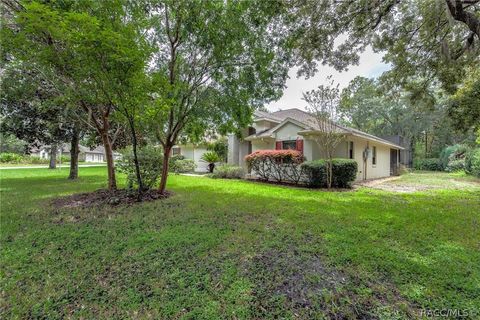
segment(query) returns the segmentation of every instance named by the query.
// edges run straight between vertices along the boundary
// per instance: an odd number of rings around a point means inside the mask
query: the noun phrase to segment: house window
[[[377,146],[373,146],[372,155],[372,165],[376,165],[377,156],[376,147]]]
[[[175,147],[173,148],[172,149],[172,154],[173,156],[178,155],[182,154],[181,153],[181,149],[179,147]]]
[[[282,149],[287,149],[296,150],[296,140],[285,140],[287,141],[282,141]]]
[[[352,141],[351,140],[348,144],[348,155],[349,159],[354,159],[354,142]]]

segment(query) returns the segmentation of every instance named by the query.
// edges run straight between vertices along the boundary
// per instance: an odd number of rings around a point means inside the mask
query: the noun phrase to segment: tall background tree
[[[393,87],[400,85],[406,90],[415,89],[417,95],[421,93],[426,94],[432,84],[439,83],[448,95],[454,94],[462,83],[468,68],[478,68],[480,61],[480,0],[426,0],[422,1],[410,0],[403,1],[395,0],[323,1],[287,1],[283,2],[288,8],[290,37],[300,69],[300,74],[311,75],[315,73],[319,63],[329,64],[339,70],[346,70],[348,66],[359,62],[359,54],[370,45],[375,51],[384,53],[384,61],[391,64],[392,69],[381,76],[382,83]],[[469,104],[464,108],[457,108],[455,114],[465,118],[472,117],[471,111],[474,106]],[[475,123],[480,122],[477,113],[473,113]],[[468,129],[459,125],[458,129]]]
[[[151,40],[157,51],[152,60],[153,100],[147,113],[151,116],[151,130],[163,148],[164,155],[162,175],[159,191],[164,193],[167,180],[170,153],[180,134],[188,132],[201,132],[206,130],[209,124],[221,129],[235,126],[244,127],[249,121],[254,109],[271,100],[280,96],[288,71],[288,53],[282,45],[281,25],[274,19],[278,14],[276,3],[267,1],[153,1],[149,3],[153,22]]]
[[[135,6],[136,3],[125,1],[75,2],[55,2],[43,4],[33,1],[22,5],[14,14],[14,23],[11,28],[6,28],[3,33],[4,43],[8,45],[8,53],[17,60],[33,65],[37,64],[50,71],[55,83],[61,83],[63,93],[68,99],[69,105],[82,111],[84,116],[84,121],[94,128],[100,137],[105,150],[108,174],[108,189],[116,189],[116,183],[112,144],[113,137],[117,129],[112,119],[120,104],[125,103],[124,97],[128,94],[131,80],[145,69],[147,55],[142,44],[142,38],[139,37],[136,19],[131,19],[133,11],[129,5]]]
[[[35,68],[14,60],[4,65],[1,88],[0,101],[2,119],[0,129],[4,133],[8,133],[27,142],[30,146],[49,145],[50,153],[50,169],[56,168],[56,154],[65,141],[69,141],[73,133],[73,122],[68,113],[57,98],[59,97],[55,89]]]
[[[417,145],[417,155],[424,157],[432,157],[437,156],[445,146],[460,143],[469,138],[470,133],[455,132],[453,121],[448,112],[450,101],[447,95],[437,86],[430,86],[428,90],[422,89],[422,93],[417,95],[414,90],[405,90],[399,86],[387,89],[378,79],[369,79],[362,77],[357,77],[342,91],[339,110],[342,115],[346,125],[380,136],[401,135],[414,149]]]

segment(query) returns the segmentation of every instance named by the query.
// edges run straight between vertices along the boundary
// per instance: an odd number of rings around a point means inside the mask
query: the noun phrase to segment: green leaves
[[[456,127],[466,131],[472,128],[476,130],[480,130],[480,71],[478,68],[469,70],[467,77],[464,79],[463,83],[457,91],[452,97],[449,107],[449,114],[453,121]]]

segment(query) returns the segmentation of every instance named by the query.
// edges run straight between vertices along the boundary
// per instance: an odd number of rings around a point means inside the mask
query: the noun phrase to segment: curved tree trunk
[[[159,189],[160,194],[164,194],[165,192],[167,179],[168,177],[169,161],[170,153],[172,146],[168,145],[166,145],[164,149],[164,153],[161,178]]]
[[[56,167],[56,160],[57,150],[57,146],[56,144],[52,144],[50,150],[50,156],[49,169],[55,169]]]
[[[78,178],[78,159],[80,151],[79,148],[79,133],[78,131],[75,127],[74,129],[71,141],[70,154],[70,170],[69,174],[68,179],[74,180]]]
[[[141,195],[145,189],[140,171],[140,165],[139,163],[137,150],[138,148],[138,144],[135,126],[135,124],[132,119],[129,119],[129,123],[131,132],[132,142],[132,149],[134,157],[134,163],[136,176],[138,187],[138,201],[139,199],[140,201]]]

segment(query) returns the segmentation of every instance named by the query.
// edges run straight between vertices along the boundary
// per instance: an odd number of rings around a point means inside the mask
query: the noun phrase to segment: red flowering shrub
[[[305,159],[301,152],[294,150],[258,150],[246,156],[245,160],[250,169],[252,169],[260,179],[267,181],[272,180],[279,182],[286,181],[290,181],[295,183],[299,182],[302,176],[302,170],[300,166]]]

